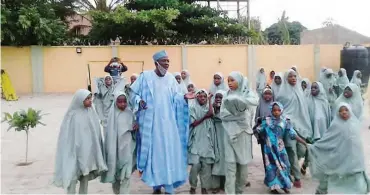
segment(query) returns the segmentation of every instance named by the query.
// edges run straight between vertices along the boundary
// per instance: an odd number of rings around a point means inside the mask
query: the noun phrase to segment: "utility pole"
[[[250,18],[250,0],[247,0],[247,25],[249,31],[251,27]]]

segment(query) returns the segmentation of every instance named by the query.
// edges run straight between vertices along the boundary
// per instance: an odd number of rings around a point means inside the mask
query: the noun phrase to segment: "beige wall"
[[[82,53],[77,55],[75,47],[44,47],[44,92],[48,93],[63,92],[74,92],[78,89],[87,87],[87,77],[88,73],[87,64],[90,64],[91,72],[92,77],[103,76],[106,74],[103,71],[105,66],[111,58],[111,47],[82,47]]]
[[[248,76],[248,70],[253,70],[252,75],[255,75],[257,70],[263,66],[267,72],[274,70],[277,72],[284,71],[296,64],[299,72],[303,78],[315,79],[314,45],[279,46],[275,45],[265,45],[254,46],[253,60],[248,58],[248,45],[228,45],[200,46],[196,46],[117,46],[116,53],[130,69],[125,74],[127,78],[133,73],[139,73],[143,70],[149,70],[154,68],[152,56],[154,52],[164,49],[168,52],[171,61],[170,72],[181,71],[185,61],[184,67],[190,71],[192,80],[196,84],[198,88],[204,88],[208,89],[212,81],[212,77],[215,72],[222,72],[226,77],[231,71],[236,70]],[[43,72],[44,92],[49,93],[63,92],[74,93],[78,88],[87,88],[87,64],[90,64],[92,78],[106,75],[103,70],[105,66],[114,54],[112,47],[108,46],[100,47],[92,46],[90,47],[82,47],[82,54],[76,54],[76,47],[43,47]],[[18,93],[32,93],[32,80],[31,51],[30,47],[2,47],[1,62],[3,68],[9,73],[15,88]],[[340,65],[340,51],[343,45],[319,45],[320,52],[319,57],[319,66],[325,66],[337,71]],[[253,63],[248,67],[248,63]]]
[[[16,90],[16,92],[21,94],[24,93],[32,93],[32,75],[31,56],[30,47],[1,47],[1,69],[4,69],[8,73],[11,80],[13,86]]]
[[[212,81],[212,77],[214,73],[218,72],[222,72],[226,76],[232,71],[236,70],[241,72],[245,75],[247,75],[247,46],[243,45],[237,46],[230,46],[187,46],[187,54],[186,58],[187,62],[187,68],[191,75],[191,80],[195,83],[198,88],[205,88],[208,90]]]
[[[289,69],[293,66],[297,66],[299,74],[304,78],[309,78],[310,80],[314,79],[314,45],[286,45],[282,46],[276,45],[272,45],[266,46],[262,45],[260,46],[256,46],[256,72],[260,68],[264,68],[266,72],[270,72],[272,69],[276,72],[284,72]]]

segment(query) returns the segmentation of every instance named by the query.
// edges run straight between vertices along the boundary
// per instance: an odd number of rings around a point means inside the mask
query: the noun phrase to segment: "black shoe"
[[[190,194],[196,194],[196,189],[194,188],[190,188]]]
[[[276,190],[271,190],[270,193],[273,194],[281,194]]]
[[[207,189],[203,188],[201,190],[202,195],[203,194],[208,194]]]
[[[248,181],[245,186],[248,187],[252,186],[251,185],[250,181],[249,183]]]
[[[306,166],[302,165],[301,170],[300,171],[302,175],[306,175]]]
[[[159,188],[158,190],[154,190],[152,194],[162,194],[161,190]]]

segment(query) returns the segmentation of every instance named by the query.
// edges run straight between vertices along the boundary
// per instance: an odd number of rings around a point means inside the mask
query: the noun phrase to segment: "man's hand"
[[[137,172],[139,173],[139,177],[141,178],[143,173],[142,171]]]
[[[143,100],[142,99],[139,103],[140,108],[145,110],[146,108],[147,110],[147,106],[145,101]]]
[[[187,92],[184,96],[185,99],[194,99],[195,98],[195,94],[190,92],[188,94]]]

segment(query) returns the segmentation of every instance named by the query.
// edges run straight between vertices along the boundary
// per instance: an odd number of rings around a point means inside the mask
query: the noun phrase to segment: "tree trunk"
[[[28,160],[28,130],[26,130],[26,159],[25,161],[27,164]]]

